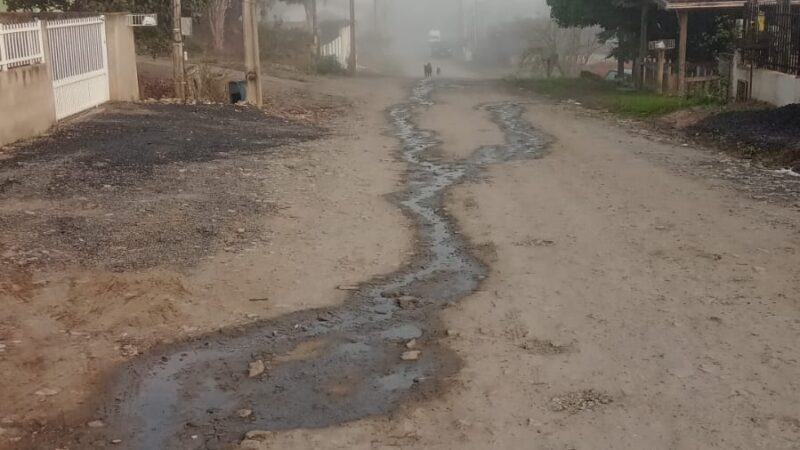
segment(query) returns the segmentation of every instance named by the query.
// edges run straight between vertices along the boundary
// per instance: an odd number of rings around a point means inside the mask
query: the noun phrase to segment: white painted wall
[[[763,101],[778,106],[783,106],[794,103],[800,103],[800,78],[795,76],[775,71],[762,69],[754,69],[752,72],[752,78],[751,95],[753,99]],[[733,70],[732,91],[733,98],[736,98],[738,85],[738,81],[741,80],[746,82],[750,82],[751,70],[747,67],[741,67],[737,65]],[[738,56],[733,60],[738,61]]]

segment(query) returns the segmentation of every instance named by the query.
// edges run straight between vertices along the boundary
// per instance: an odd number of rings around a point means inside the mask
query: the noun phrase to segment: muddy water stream
[[[448,187],[478,175],[482,167],[496,162],[541,157],[545,144],[544,138],[522,119],[523,108],[514,102],[484,105],[505,135],[505,145],[479,147],[469,159],[455,163],[440,162],[429,154],[439,143],[434,133],[419,129],[413,122],[414,114],[432,104],[431,95],[437,84],[426,80],[416,85],[408,102],[390,108],[388,115],[408,166],[407,190],[397,194],[395,200],[414,221],[418,229],[419,255],[403,271],[363,284],[342,307],[299,312],[244,327],[215,333],[162,350],[154,355],[134,361],[120,371],[111,390],[113,401],[100,411],[109,427],[90,431],[78,440],[87,445],[121,438],[121,447],[139,450],[220,448],[239,439],[249,430],[279,430],[329,426],[370,416],[386,414],[402,402],[436,394],[442,386],[442,380],[459,369],[459,361],[455,354],[437,342],[444,332],[435,312],[475,291],[488,269],[470,253],[451,218],[443,211],[443,196]],[[410,339],[417,339],[421,353],[416,360],[404,361],[401,357]],[[247,372],[249,362],[262,359],[267,367],[264,374],[250,379]],[[235,412],[244,408],[252,410],[250,417],[240,418]]]

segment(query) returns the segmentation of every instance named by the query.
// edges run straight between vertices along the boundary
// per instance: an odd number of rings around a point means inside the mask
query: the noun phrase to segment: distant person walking
[[[437,76],[441,76],[441,67],[437,67],[436,70],[436,74]]]
[[[431,77],[433,73],[433,69],[431,63],[426,63],[424,67],[424,72],[425,78],[427,78]]]

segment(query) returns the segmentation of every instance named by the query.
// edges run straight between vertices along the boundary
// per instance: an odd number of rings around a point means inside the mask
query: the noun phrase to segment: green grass
[[[626,116],[643,118],[660,116],[679,110],[690,107],[713,104],[717,102],[713,97],[694,97],[684,98],[672,96],[659,95],[651,92],[620,89],[616,83],[599,80],[558,78],[560,79],[533,79],[515,80],[514,85],[563,100],[570,99],[578,101],[591,108],[604,109]]]

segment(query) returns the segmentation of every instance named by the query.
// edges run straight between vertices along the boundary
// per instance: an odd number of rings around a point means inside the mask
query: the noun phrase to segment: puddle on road
[[[397,202],[418,225],[420,248],[418,257],[402,271],[363,285],[342,307],[295,313],[235,330],[223,331],[167,348],[160,353],[133,361],[119,372],[113,383],[111,398],[116,399],[99,410],[109,428],[89,431],[76,439],[84,444],[122,438],[122,446],[138,450],[193,448],[216,449],[239,440],[246,431],[324,427],[389,412],[399,404],[418,395],[434,394],[439,388],[437,380],[456,372],[460,364],[455,354],[437,342],[444,333],[435,311],[474,292],[487,270],[468,250],[451,219],[443,211],[443,193],[451,186],[478,174],[482,167],[492,163],[541,157],[545,144],[544,138],[522,119],[524,108],[510,101],[485,106],[505,135],[505,144],[478,148],[470,159],[453,164],[426,159],[428,151],[439,145],[434,133],[420,129],[412,122],[416,112],[432,104],[431,95],[437,84],[424,80],[415,87],[409,101],[389,109],[388,115],[403,149],[402,156],[408,165],[408,188],[395,196]],[[418,337],[422,355],[415,361],[401,361],[406,341]],[[263,376],[251,379],[247,375],[248,363],[259,358],[268,364]],[[387,292],[418,297],[413,307],[401,308]],[[235,414],[242,407],[254,411],[246,420]]]
[[[420,327],[414,324],[404,324],[399,326],[393,327],[386,330],[381,333],[381,337],[387,340],[396,341],[409,341],[421,337],[423,333]]]

